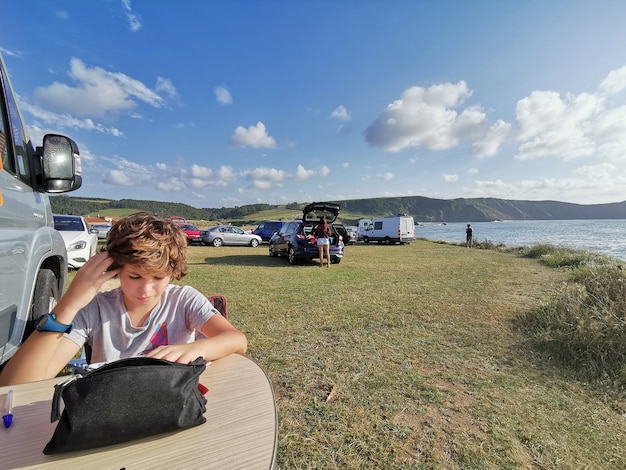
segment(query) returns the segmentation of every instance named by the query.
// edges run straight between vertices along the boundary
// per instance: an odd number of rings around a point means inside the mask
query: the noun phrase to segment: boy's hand
[[[120,269],[108,271],[113,261],[107,252],[102,252],[89,259],[77,272],[73,280],[70,284],[67,290],[53,310],[57,314],[57,318],[61,321],[71,322],[77,312],[91,301],[98,292],[104,283],[114,277],[119,273]]]
[[[196,342],[187,344],[160,346],[153,350],[146,353],[145,356],[154,358],[167,360],[173,362],[188,364],[192,362],[199,357],[205,357],[205,350]]]

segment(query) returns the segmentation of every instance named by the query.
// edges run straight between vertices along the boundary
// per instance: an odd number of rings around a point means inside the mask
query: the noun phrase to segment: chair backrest
[[[228,319],[228,315],[227,300],[224,295],[213,295],[208,297],[215,309],[216,309],[221,313],[224,318]]]

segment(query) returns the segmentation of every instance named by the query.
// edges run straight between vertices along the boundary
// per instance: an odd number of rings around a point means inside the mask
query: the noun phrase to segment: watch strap
[[[73,322],[68,325],[60,322],[56,320],[56,315],[52,313],[47,313],[40,319],[36,327],[37,330],[41,332],[51,332],[70,333],[74,326]]]

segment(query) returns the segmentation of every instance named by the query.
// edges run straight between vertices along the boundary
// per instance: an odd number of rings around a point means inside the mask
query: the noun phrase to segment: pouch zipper
[[[70,384],[78,379],[83,377],[80,373],[72,376],[66,380],[60,383],[55,385],[54,389],[55,389],[53,398],[52,402],[51,415],[51,422],[54,422],[60,419],[61,414],[60,407],[60,402],[62,397],[62,393],[65,388]]]

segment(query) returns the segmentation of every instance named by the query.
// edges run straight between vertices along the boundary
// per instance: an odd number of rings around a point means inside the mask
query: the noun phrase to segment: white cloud
[[[492,125],[484,136],[479,140],[473,143],[472,146],[473,153],[478,157],[490,157],[496,155],[500,147],[510,136],[512,132],[512,125],[501,120],[498,120]]]
[[[620,92],[626,88],[626,65],[618,69],[611,71],[608,75],[602,82],[600,86],[600,89],[605,92],[611,94],[615,94]]]
[[[61,114],[46,110],[19,97],[17,97],[21,109],[24,113],[28,113],[35,117],[35,122],[27,126],[34,136],[40,128],[45,127],[58,130],[63,129],[78,129],[88,131],[94,131],[114,136],[115,137],[120,137],[124,135],[122,131],[114,127],[105,127],[103,124],[96,122],[89,118],[80,119],[73,117],[67,113]]]
[[[1,47],[0,46],[0,51],[4,57],[10,56],[19,58],[23,58],[24,56],[23,52],[19,51],[11,50]]]
[[[191,165],[191,174],[193,178],[206,179],[210,178],[213,174],[213,170],[210,169],[196,164]]]
[[[222,165],[217,171],[216,169],[216,174],[220,180],[230,182],[234,180],[238,177],[238,173],[232,168],[234,167]]]
[[[95,116],[100,117],[112,112],[129,111],[137,107],[138,101],[145,103],[152,107],[159,108],[163,106],[164,100],[160,95],[139,81],[120,73],[109,72],[99,67],[88,68],[79,58],[72,58],[70,62],[70,71],[69,76],[76,82],[76,86],[72,86],[59,82],[55,82],[48,86],[35,89],[33,93],[33,101],[41,107],[58,114],[69,114],[80,117]],[[168,95],[175,96],[176,90],[170,81],[159,77],[157,81],[157,87]]]
[[[271,168],[258,168],[245,172],[245,175],[248,180],[252,181],[252,185],[256,188],[261,189],[268,189],[272,187],[279,186],[282,181],[288,177],[287,173],[282,170],[279,170]]]
[[[413,87],[404,91],[400,99],[390,104],[366,130],[366,139],[369,145],[381,147],[388,151],[397,152],[406,148],[423,146],[433,150],[447,150],[465,143],[471,143],[473,155],[480,158],[497,156],[504,144],[516,144],[517,149],[515,157],[520,160],[547,158],[565,161],[585,157],[618,161],[626,160],[626,106],[620,102],[612,103],[608,99],[626,89],[626,65],[610,72],[600,84],[597,93],[563,94],[553,91],[538,90],[519,100],[516,107],[516,124],[511,124],[500,119],[490,124],[481,108],[473,106],[462,109],[462,104],[472,93],[463,82],[434,85],[429,88]]]
[[[155,87],[155,91],[161,94],[161,95],[165,95],[174,98],[178,98],[178,93],[176,88],[171,80],[161,77],[157,77],[157,81]]]
[[[394,178],[394,174],[390,172],[388,172],[384,173],[375,175],[380,179],[384,181],[389,181],[393,179]]]
[[[155,186],[157,190],[164,192],[174,192],[183,191],[188,189],[188,185],[181,179],[176,177],[166,179],[158,182],[157,182]]]
[[[579,198],[590,204],[595,202],[600,203],[606,200],[614,200],[614,195],[622,193],[626,182],[626,174],[622,171],[620,166],[605,162],[594,165],[584,165],[572,171],[569,175],[505,182],[500,179],[488,180],[474,180],[474,187],[464,189],[467,197],[490,197],[520,199],[520,194],[524,194],[524,199],[562,200],[564,195],[574,199]]]
[[[313,177],[317,174],[314,170],[306,170],[302,165],[298,165],[294,177],[297,181],[301,181],[309,179]]]
[[[472,93],[463,80],[456,84],[446,83],[432,86],[427,89],[415,86],[404,91],[400,99],[390,104],[366,130],[366,140],[370,146],[381,147],[392,152],[396,152],[409,147],[425,146],[433,150],[448,149],[458,145],[460,138],[469,135],[474,135],[485,119],[485,114],[475,109],[463,110],[460,115],[456,110]]]
[[[563,99],[557,92],[547,91],[534,91],[527,97],[518,102],[516,111],[519,128],[518,140],[524,142],[520,145],[517,157],[522,160],[548,156],[556,156],[565,160],[593,154],[594,150],[594,143],[590,138],[589,132],[591,121],[602,110],[602,101],[599,97],[585,93],[576,96],[567,94]]]
[[[214,88],[214,93],[219,104],[226,105],[232,104],[233,100],[231,95],[229,91],[226,87],[222,86],[218,86]]]
[[[459,178],[457,174],[445,174],[444,172],[443,176],[444,180],[446,183],[450,183],[457,182]]]
[[[209,188],[216,189],[223,189],[228,187],[238,176],[237,172],[230,166],[223,165],[217,170],[195,164],[193,164],[188,175],[186,171],[181,171],[181,178],[190,188],[199,189]]]
[[[255,126],[251,126],[247,129],[241,126],[238,126],[230,138],[231,145],[242,147],[265,148],[276,148],[276,143],[273,137],[269,136],[266,131],[265,125],[259,121]]]
[[[137,14],[133,12],[131,5],[131,0],[122,0],[122,5],[125,12],[128,23],[129,29],[133,32],[137,32],[142,27],[142,23],[140,18]]]
[[[351,120],[351,114],[343,105],[339,105],[336,109],[332,111],[331,116],[333,118],[341,120]]]
[[[106,173],[104,178],[104,182],[115,185],[128,186],[132,186],[134,183],[131,177],[127,174],[120,170],[111,170]]]

